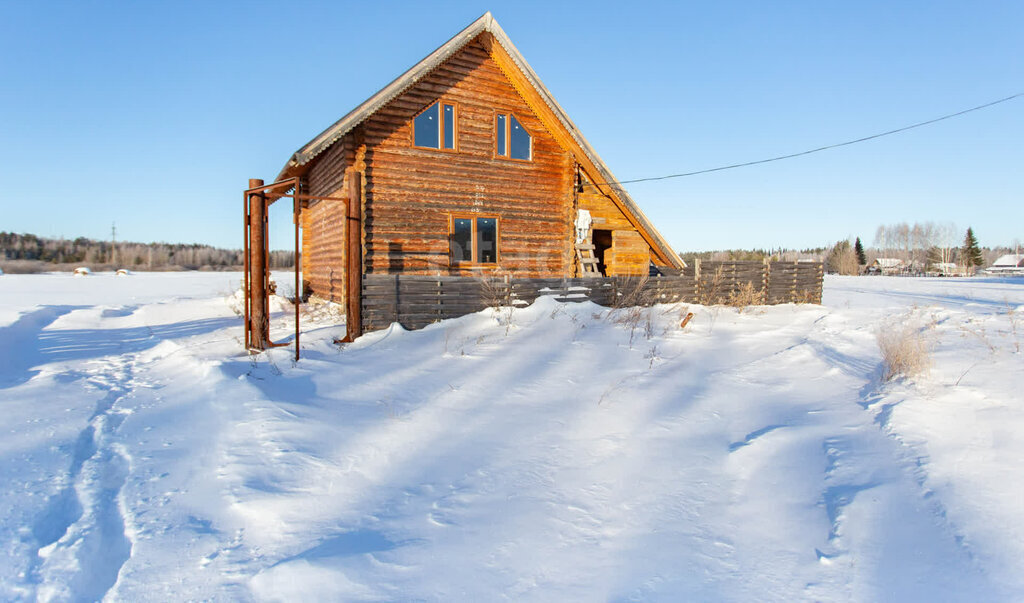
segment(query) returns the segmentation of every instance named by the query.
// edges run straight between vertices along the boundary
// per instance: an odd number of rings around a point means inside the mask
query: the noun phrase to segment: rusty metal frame
[[[267,201],[265,207],[269,214],[269,206],[281,198],[287,197],[293,199],[294,244],[295,248],[294,255],[295,332],[294,341],[296,362],[300,357],[300,272],[300,222],[301,202],[313,200],[320,201],[336,200],[347,201],[345,197],[316,196],[299,193],[301,183],[299,177],[294,177],[253,188],[246,189],[243,194],[244,248],[245,338],[245,349],[252,351],[251,298],[251,287],[255,284],[250,281],[251,267],[251,231],[252,227],[251,204],[251,196],[263,196]],[[269,286],[269,266],[264,275],[264,281],[261,285],[265,294]],[[269,347],[287,347],[288,343],[277,343],[267,340]],[[265,254],[269,245],[269,236],[264,236]],[[269,192],[281,188],[286,192]],[[267,228],[266,222],[260,227]]]

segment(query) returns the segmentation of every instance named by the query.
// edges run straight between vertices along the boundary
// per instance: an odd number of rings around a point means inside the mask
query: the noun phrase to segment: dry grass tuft
[[[701,279],[699,283],[698,303],[705,306],[709,306],[719,302],[720,293],[724,280],[723,266],[718,266],[710,279]]]
[[[496,308],[511,305],[511,288],[507,282],[499,278],[483,276],[478,278],[480,289],[480,293],[483,303],[490,308]]]
[[[648,277],[645,275],[641,276],[627,277],[619,280],[616,289],[616,294],[610,305],[614,309],[618,309],[652,305],[653,301],[649,292],[645,287],[648,281]]]
[[[1010,326],[1015,349],[1015,353],[1020,353],[1020,340],[1018,334],[1018,322],[1019,318],[1018,310],[1007,302],[1007,316]]]
[[[796,304],[821,304],[820,291],[821,293],[821,286],[816,290],[803,290],[797,292],[793,301]]]
[[[650,340],[653,336],[654,332],[654,327],[652,313],[652,309],[639,306],[633,306],[610,311],[609,317],[613,323],[628,327],[630,330],[629,347],[632,348],[637,329],[642,329],[646,339]]]
[[[613,323],[628,326],[630,330],[629,346],[632,347],[636,331],[642,328],[645,336],[648,340],[652,338],[654,327],[651,307],[654,303],[653,295],[646,288],[648,278],[645,274],[641,276],[629,277],[619,280],[616,286],[615,295],[611,302],[611,310],[607,316]]]
[[[882,354],[885,370],[883,377],[886,381],[899,377],[914,378],[927,372],[931,364],[931,360],[929,346],[923,329],[910,325],[895,324],[877,333],[877,341]]]
[[[483,277],[479,278],[481,298],[486,307],[492,308],[496,319],[500,326],[506,327],[506,336],[509,332],[515,308],[513,304],[512,288],[509,281],[500,277]]]
[[[747,308],[764,304],[764,291],[755,287],[752,282],[747,282],[740,286],[735,290],[731,292],[727,301],[727,305],[738,308],[740,312]]]

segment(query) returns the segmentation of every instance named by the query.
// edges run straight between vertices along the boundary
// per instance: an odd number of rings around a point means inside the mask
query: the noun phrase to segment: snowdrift
[[[664,306],[636,312],[542,299],[527,308],[489,310],[408,333],[396,325],[339,348],[336,307],[306,308],[302,362],[292,363],[287,347],[252,357],[241,352],[237,273],[137,273],[126,279],[103,273],[82,280],[65,275],[6,275],[0,294],[0,392],[4,438],[0,439],[0,599],[51,600],[407,600],[1020,600],[1024,589],[1018,561],[1024,553],[1024,488],[1017,479],[1024,456],[1023,283],[997,279],[827,278],[824,306],[790,305],[746,309]],[[876,336],[891,324],[912,324],[926,345],[931,369],[915,378],[886,381]],[[275,341],[289,338],[291,309],[280,299],[271,324]]]

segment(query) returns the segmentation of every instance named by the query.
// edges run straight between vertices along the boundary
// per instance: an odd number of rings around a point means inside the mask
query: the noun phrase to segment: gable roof
[[[1008,254],[1000,257],[991,265],[994,267],[1024,267],[1024,254]]]
[[[597,183],[599,188],[607,188],[628,219],[633,222],[656,256],[678,269],[686,265],[655,228],[617,180],[516,48],[491,14],[487,12],[429,55],[343,117],[294,153],[279,174],[278,180],[301,173],[302,168],[356,127],[450,58],[482,33],[488,32],[505,52],[546,106],[553,114],[571,141],[572,152],[583,156],[595,168],[596,174],[603,182]]]

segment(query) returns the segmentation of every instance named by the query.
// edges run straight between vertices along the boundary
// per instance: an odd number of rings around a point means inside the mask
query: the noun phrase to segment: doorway
[[[597,269],[602,276],[607,276],[606,251],[610,249],[612,245],[612,230],[604,230],[594,229],[592,233],[594,249],[594,254],[597,260]]]

